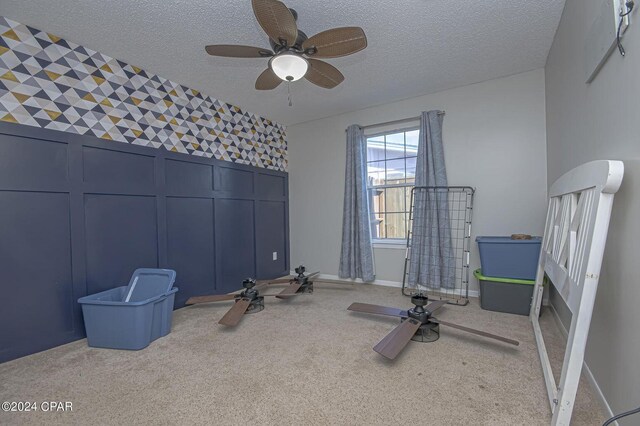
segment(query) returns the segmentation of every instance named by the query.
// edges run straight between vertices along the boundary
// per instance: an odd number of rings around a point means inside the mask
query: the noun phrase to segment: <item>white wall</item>
[[[337,275],[340,251],[345,159],[345,128],[351,124],[367,125],[416,116],[422,111],[435,109],[446,110],[443,133],[449,185],[469,185],[477,188],[473,217],[473,239],[477,235],[509,235],[513,233],[541,234],[546,210],[546,174],[544,73],[542,69],[401,101],[288,127],[287,134],[289,142],[291,265],[303,263],[311,270],[320,270],[325,274]],[[375,248],[377,279],[401,283],[405,251],[401,249],[387,249]],[[475,240],[472,247],[472,268],[480,267]],[[471,278],[471,287],[476,288],[475,279]]]
[[[640,14],[634,12],[633,23],[623,40],[627,55],[624,59],[615,51],[592,84],[585,84],[584,59],[586,34],[604,0],[568,0],[545,68],[546,88],[548,177],[549,184],[574,166],[596,159],[619,159],[625,162],[625,175],[621,189],[616,196],[587,351],[586,361],[608,403],[615,413],[637,407],[640,400],[640,368],[637,361],[640,350],[640,283],[638,267],[638,256],[640,249]],[[638,425],[640,417],[636,416],[620,423]]]

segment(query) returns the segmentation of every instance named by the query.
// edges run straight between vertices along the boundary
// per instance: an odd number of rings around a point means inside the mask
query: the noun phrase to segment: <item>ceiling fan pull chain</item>
[[[293,106],[292,101],[290,89],[290,81],[287,81],[287,85],[288,99],[288,103],[291,108],[292,104]]]

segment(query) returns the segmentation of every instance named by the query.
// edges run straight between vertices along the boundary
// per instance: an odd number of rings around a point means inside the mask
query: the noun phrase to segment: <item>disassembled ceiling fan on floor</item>
[[[363,303],[354,303],[349,306],[348,310],[365,313],[398,317],[403,321],[378,343],[373,349],[380,354],[390,359],[394,359],[411,340],[422,342],[433,342],[439,338],[439,326],[444,325],[481,336],[498,340],[518,347],[519,342],[514,340],[479,330],[443,321],[434,317],[433,313],[447,303],[447,299],[435,301],[427,305],[429,299],[421,293],[410,298],[414,306],[408,310]]]
[[[317,283],[341,285],[352,285],[355,283],[344,280],[336,279],[319,278],[320,271],[305,275],[306,268],[303,264],[294,269],[297,275],[271,280],[258,281],[258,284],[278,285],[277,284],[289,283],[288,287],[275,296],[278,298],[284,299],[288,296],[294,295],[300,293],[313,293],[314,287],[314,282]]]
[[[271,296],[282,299],[286,299],[300,294],[313,292],[313,283],[312,278],[318,275],[321,272],[314,272],[313,274],[305,275],[306,268],[301,265],[294,270],[298,275],[294,277],[290,277],[271,280],[263,280],[257,281],[251,277],[243,280],[243,291],[239,293],[216,295],[195,296],[190,298],[186,301],[186,305],[190,305],[235,300],[234,304],[220,320],[218,323],[227,326],[236,326],[240,321],[244,314],[255,313],[264,309],[264,297]],[[261,294],[260,291],[270,285],[281,284],[290,283],[280,293],[274,294]]]
[[[307,275],[305,275],[306,268],[301,264],[299,267],[295,268],[296,276],[276,280],[266,281],[269,284],[276,284],[288,281],[289,285],[279,293],[276,297],[277,298],[285,299],[298,293],[313,293],[313,278],[319,275],[320,271]]]
[[[327,30],[308,38],[306,34],[297,28],[297,12],[277,0],[252,0],[253,11],[258,22],[268,36],[273,51],[264,48],[240,45],[210,45],[205,47],[208,54],[215,56],[242,58],[270,58],[268,67],[256,80],[255,86],[256,90],[271,90],[279,86],[282,81],[290,82],[305,78],[313,84],[329,89],[336,87],[345,79],[342,73],[330,64],[314,58],[334,58],[349,55],[364,49],[367,45],[367,39],[361,27],[344,27]]]
[[[269,283],[262,283],[257,285],[255,280],[251,278],[246,278],[243,282],[244,291],[238,294],[230,294],[199,296],[191,297],[186,301],[186,305],[190,305],[215,302],[235,300],[234,304],[217,323],[228,326],[236,326],[240,321],[245,313],[253,313],[258,312],[264,309],[264,296],[276,296],[274,295],[261,295],[259,291],[267,286]]]

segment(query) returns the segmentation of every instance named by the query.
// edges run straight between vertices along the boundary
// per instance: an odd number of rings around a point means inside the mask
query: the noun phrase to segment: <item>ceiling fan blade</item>
[[[352,303],[347,309],[352,311],[366,313],[391,316],[398,317],[408,317],[408,312],[397,308],[388,307],[377,305],[362,303]]]
[[[448,303],[448,300],[438,300],[440,301],[435,301],[426,306],[425,309],[426,310],[431,313],[435,312],[437,310],[443,306]]]
[[[373,349],[380,354],[390,359],[394,359],[408,343],[414,335],[422,323],[410,317],[409,319],[405,320],[380,341]]]
[[[304,295],[308,295],[312,293],[297,293],[288,295],[284,295],[284,296],[278,293],[276,294],[260,294],[260,297],[275,297],[281,299],[287,299],[292,297],[296,297]]]
[[[209,45],[204,48],[208,54],[215,56],[238,58],[255,58],[270,57],[274,55],[269,49],[260,48],[251,46],[237,45]]]
[[[311,54],[315,57],[324,58],[334,58],[349,55],[357,52],[367,47],[367,40],[363,29],[359,27],[341,27],[324,31],[309,38],[304,42],[302,46],[304,50],[315,47],[317,51]]]
[[[191,305],[195,304],[215,302],[233,300],[236,296],[232,294],[225,294],[223,295],[217,295],[199,296],[191,297],[186,301],[186,305]]]
[[[258,22],[267,35],[274,41],[278,42],[285,41],[288,46],[294,45],[298,35],[298,31],[295,18],[289,9],[281,2],[277,0],[252,0],[252,5],[254,13]]]
[[[277,298],[281,299],[288,298],[291,296],[296,295],[296,294],[298,290],[301,286],[301,284],[297,282],[292,282],[289,286],[283,289],[276,297]]]
[[[218,323],[223,325],[230,326],[235,326],[239,323],[243,316],[246,311],[250,305],[250,299],[244,298],[237,301],[227,312],[220,320]]]
[[[269,280],[259,280],[256,282],[258,285],[262,285],[267,284],[267,285],[274,284],[289,283],[290,281],[294,279],[295,278],[290,276],[290,277],[285,278],[281,278]]]
[[[355,282],[339,280],[336,280],[324,278],[316,278],[313,283],[324,283],[342,285],[347,285],[352,286],[357,283]]]
[[[282,81],[271,69],[272,68],[268,68],[264,71],[263,71],[257,79],[254,87],[258,90],[270,90],[274,89],[279,86]]]
[[[515,340],[507,338],[497,335],[463,326],[443,321],[433,317],[432,316],[429,320],[436,323],[454,328],[471,333],[501,341],[513,345],[518,346],[519,342]]]
[[[259,284],[256,284],[253,288],[256,290],[261,290],[265,288],[270,284],[268,283],[263,283]]]
[[[344,77],[338,69],[327,63],[316,59],[308,59],[310,66],[305,76],[305,78],[314,84],[324,88],[330,89],[335,87],[344,81]]]

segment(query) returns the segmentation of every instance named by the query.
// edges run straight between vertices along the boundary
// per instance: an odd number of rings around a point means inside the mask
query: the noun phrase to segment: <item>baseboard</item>
[[[605,414],[605,416],[609,418],[615,416],[609,404],[601,390],[596,380],[585,360],[583,363],[583,370],[588,382],[592,388]],[[553,314],[554,319],[565,339],[565,341],[568,337],[568,331],[562,322],[558,313],[553,305],[549,302],[548,306]],[[618,424],[616,421],[614,425]]]
[[[337,275],[325,274],[320,274],[318,281],[325,279],[333,281],[338,281],[346,283],[356,284],[370,284],[388,287],[401,288],[402,286],[402,282],[395,281],[381,280],[377,279],[371,282],[366,283],[360,279],[349,279],[341,278]],[[468,295],[470,297],[479,297],[479,290],[469,290]],[[292,275],[295,275],[295,272],[291,272]]]

